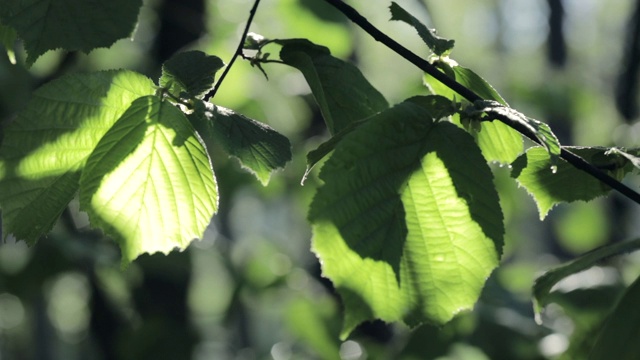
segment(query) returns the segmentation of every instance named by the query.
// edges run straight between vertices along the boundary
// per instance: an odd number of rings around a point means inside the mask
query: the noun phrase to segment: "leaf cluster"
[[[425,323],[440,326],[473,307],[493,270],[499,266],[504,243],[504,219],[490,164],[510,165],[512,178],[534,198],[542,220],[557,203],[589,200],[607,194],[612,188],[566,161],[569,152],[618,182],[640,164],[637,151],[615,148],[562,146],[549,126],[512,109],[498,92],[479,75],[449,57],[455,42],[441,37],[396,3],[391,3],[391,19],[411,25],[433,54],[428,63],[436,72],[424,75],[425,92],[391,106],[355,65],[333,56],[329,49],[305,39],[267,39],[257,34],[244,34],[240,49],[258,51],[254,58],[239,54],[264,72],[263,65],[274,62],[294,68],[305,77],[331,137],[307,155],[306,179],[317,164],[324,162],[318,176],[321,181],[307,213],[313,231],[312,248],[322,264],[323,275],[330,279],[343,300],[346,314],[341,337],[346,338],[357,325],[366,320],[402,321],[412,327]],[[197,51],[179,53],[164,63],[157,83],[134,71],[118,70],[62,76],[37,89],[23,111],[6,127],[0,153],[0,204],[4,223],[3,238],[11,234],[32,244],[48,233],[71,200],[77,195],[82,209],[89,214],[92,226],[100,228],[120,245],[124,265],[142,254],[184,249],[192,239],[201,237],[218,208],[218,188],[212,160],[220,150],[236,159],[265,186],[273,173],[292,158],[290,141],[268,125],[216,104],[206,97],[217,90],[216,75],[225,65],[220,58]],[[0,43],[10,51],[17,37],[24,41],[29,66],[46,51],[56,49],[91,51],[131,34],[141,2],[118,0],[99,5],[68,0],[76,13],[69,13],[62,2],[5,0],[0,8]],[[599,250],[541,276],[534,287],[536,311],[541,311],[554,284],[565,277],[591,266],[602,258],[637,249],[637,241]],[[616,327],[638,296],[638,280],[624,294],[607,327]],[[618,339],[607,334],[600,336],[593,358],[600,358]],[[279,60],[270,60],[265,46],[279,46]],[[526,151],[523,134],[535,142]]]

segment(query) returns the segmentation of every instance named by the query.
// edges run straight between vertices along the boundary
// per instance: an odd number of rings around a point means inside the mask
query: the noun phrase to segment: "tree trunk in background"
[[[627,29],[628,29],[626,40],[625,53],[622,60],[621,68],[616,87],[616,97],[615,101],[617,109],[626,120],[630,122],[638,116],[637,96],[638,90],[638,73],[640,66],[640,0],[636,1],[636,7],[629,21]]]
[[[547,42],[547,54],[549,63],[553,66],[559,68],[565,67],[567,60],[567,54],[566,43],[563,29],[564,19],[564,8],[562,0],[547,0],[549,8],[549,30]]]

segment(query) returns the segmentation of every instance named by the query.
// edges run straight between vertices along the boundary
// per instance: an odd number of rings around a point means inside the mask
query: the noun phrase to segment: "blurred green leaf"
[[[282,46],[280,57],[282,61],[302,72],[309,85],[331,134],[336,134],[348,127],[351,122],[366,118],[388,108],[388,104],[380,92],[373,87],[364,77],[357,67],[332,56],[328,48],[314,44],[305,39],[274,40]]]
[[[609,219],[607,215],[607,209],[600,204],[596,203],[576,203],[562,212],[553,224],[559,241],[565,249],[575,254],[580,254],[605,244],[608,240],[611,233],[611,228]]]
[[[224,65],[223,61],[216,56],[211,56],[199,51],[189,51],[181,53],[175,55],[165,62],[162,67],[162,75],[159,81],[160,86],[165,88],[175,96],[179,97],[182,92],[186,92],[190,96],[201,100],[207,92],[213,88],[216,72],[221,69]]]
[[[390,6],[391,15],[391,20],[403,21],[415,28],[422,39],[435,55],[440,56],[446,56],[450,53],[454,46],[455,42],[454,40],[447,39],[440,37],[436,34],[435,30],[429,29],[416,18],[401,7],[397,3],[393,2]]]
[[[275,170],[283,168],[292,157],[290,143],[288,139],[267,125],[246,117],[229,109],[206,102],[197,102],[195,111],[188,116],[191,122],[202,138],[211,156],[216,144],[220,145],[230,156],[236,157],[244,168],[256,176],[263,185],[267,185],[271,175]]]
[[[594,341],[597,337],[604,325],[606,318],[626,288],[620,284],[616,283],[610,285],[602,284],[596,287],[580,288],[566,292],[554,292],[549,295],[549,303],[553,302],[562,307],[562,313],[566,315],[573,323],[573,329],[571,333],[569,347],[563,354],[557,357],[558,360],[587,359],[594,345]]]
[[[0,151],[0,205],[4,224],[3,237],[11,234],[32,244],[50,230],[61,213],[78,190],[80,175],[87,159],[100,139],[126,110],[136,98],[154,93],[155,89],[151,80],[137,73],[122,70],[84,74],[73,74],[56,79],[36,90],[26,107],[10,125],[5,128],[5,134]]]
[[[588,360],[606,360],[610,359],[625,360],[632,360],[637,359],[640,352],[640,316],[640,308],[637,306],[640,301],[640,276],[628,288],[611,313],[595,342],[595,344],[589,356]]]
[[[423,107],[411,101],[406,101],[370,119],[341,140],[319,174],[324,184],[318,191],[311,205],[309,218],[313,225],[313,249],[321,260],[324,275],[331,279],[343,299],[346,309],[342,337],[347,336],[356,325],[365,320],[377,318],[387,321],[402,320],[413,327],[424,322],[444,324],[458,313],[473,306],[487,277],[497,265],[502,246],[503,229],[501,212],[491,173],[479,150],[469,135],[447,122],[433,123],[432,115]]]
[[[300,297],[295,299],[288,306],[287,316],[286,320],[293,336],[301,340],[318,354],[321,359],[335,359],[339,358],[338,328],[333,326],[332,321],[337,314],[334,303],[322,298],[310,300],[305,298]]]
[[[0,21],[0,45],[4,47],[7,53],[7,55],[11,63],[15,64],[16,62],[14,48],[17,37],[16,31],[12,28],[4,25]]]
[[[139,10],[142,4],[142,0],[117,0],[97,2],[93,1],[89,2],[81,0],[4,0],[0,9],[0,21],[16,30],[19,36],[24,42],[27,53],[27,64],[32,65],[38,57],[47,51],[60,48],[70,51],[80,50],[87,53],[93,49],[110,46],[117,40],[130,36],[136,24]]]
[[[217,185],[206,150],[183,113],[173,105],[155,96],[147,96],[135,100],[129,108],[102,138],[89,158],[80,180],[80,200],[82,209],[88,213],[92,226],[101,228],[119,243],[123,255],[122,264],[127,264],[141,254],[159,252],[167,253],[177,248],[182,250],[194,239],[201,237],[217,209],[218,200]]]
[[[629,252],[634,251],[640,248],[640,239],[618,243],[599,248],[587,253],[572,261],[547,271],[534,282],[533,293],[534,309],[537,315],[547,303],[547,298],[552,287],[561,280],[571,275],[575,274],[593,266],[599,262],[609,257]]]

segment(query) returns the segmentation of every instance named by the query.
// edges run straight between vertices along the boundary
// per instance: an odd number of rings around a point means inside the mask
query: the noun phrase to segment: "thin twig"
[[[472,103],[479,100],[483,100],[479,95],[446,75],[426,60],[417,55],[382,32],[369,22],[366,18],[361,15],[352,7],[340,0],[324,0],[337,9],[376,40],[382,43],[393,51],[465,98]],[[560,157],[575,167],[585,172],[599,180],[633,201],[640,204],[640,194],[591,164],[581,157],[563,148]],[[505,116],[501,116],[496,114],[493,118],[502,122],[529,138],[536,143],[540,145],[540,141],[532,131]]]
[[[244,45],[246,39],[251,25],[255,16],[260,0],[255,0],[253,5],[249,13],[249,16],[241,38],[237,48],[229,63],[225,68],[222,74],[212,90],[206,94],[205,98],[208,100],[212,99],[216,94],[220,86],[238,57],[243,55],[243,51]]]

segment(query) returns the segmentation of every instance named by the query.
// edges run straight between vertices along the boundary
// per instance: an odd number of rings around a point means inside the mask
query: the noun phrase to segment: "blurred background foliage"
[[[474,312],[462,314],[442,329],[426,326],[412,330],[397,324],[365,323],[345,343],[338,340],[341,318],[340,302],[320,272],[318,261],[310,251],[310,233],[305,213],[319,180],[313,176],[301,187],[306,153],[328,137],[303,77],[292,69],[276,64],[265,66],[269,79],[247,62],[237,62],[213,101],[271,125],[292,140],[295,159],[264,188],[224,154],[213,160],[221,193],[220,209],[202,240],[194,242],[186,252],[142,256],[126,269],[121,269],[117,246],[89,228],[85,216],[71,205],[51,234],[31,248],[10,238],[0,246],[0,359],[440,359],[583,359],[602,321],[622,290],[640,273],[640,256],[634,254],[614,259],[560,282],[539,326],[534,322],[530,288],[541,271],[604,244],[639,236],[638,208],[617,195],[590,202],[559,206],[541,223],[531,198],[510,179],[508,168],[494,167],[507,227],[507,243],[501,267],[493,273]],[[455,1],[399,0],[399,4],[457,43],[451,57],[489,80],[514,108],[549,123],[564,144],[636,147],[640,138],[637,85],[640,60],[640,0],[459,0]],[[34,88],[66,72],[127,68],[158,78],[160,64],[177,51],[196,48],[230,61],[253,1],[249,0],[146,0],[134,38],[88,54],[48,52],[28,70],[0,55],[0,119],[4,124],[22,108]],[[320,0],[263,0],[251,30],[270,38],[306,38],[329,47],[334,55],[354,62],[392,104],[412,95],[428,93],[417,70],[348,22]],[[352,4],[383,31],[421,55],[429,54],[412,28],[389,20],[388,0],[373,0]]]

